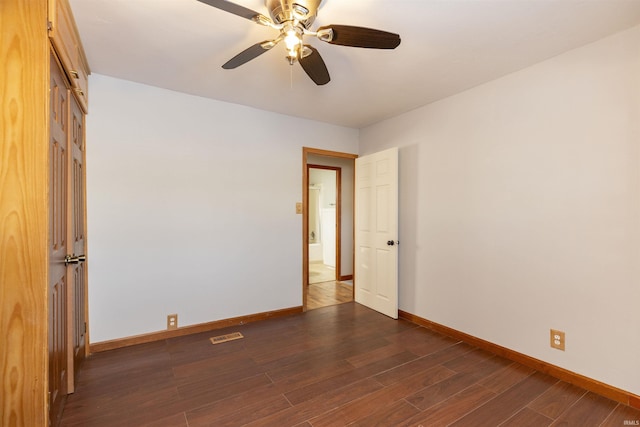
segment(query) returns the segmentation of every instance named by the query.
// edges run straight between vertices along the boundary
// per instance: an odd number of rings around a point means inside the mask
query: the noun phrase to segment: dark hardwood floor
[[[393,320],[354,303],[345,303],[287,317],[95,354],[87,359],[80,373],[76,393],[69,396],[63,415],[62,426],[155,426],[188,427],[205,426],[397,426],[519,426],[625,426],[640,422],[640,412],[507,360],[402,320]],[[209,337],[240,331],[245,338],[212,346]]]

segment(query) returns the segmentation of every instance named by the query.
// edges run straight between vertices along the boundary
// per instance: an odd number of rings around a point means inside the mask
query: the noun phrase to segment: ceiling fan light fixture
[[[298,27],[290,26],[283,29],[284,41],[287,51],[287,58],[291,66],[297,60],[298,56],[298,52],[302,43],[302,31]]]
[[[298,45],[302,43],[301,39],[298,33],[293,29],[289,29],[286,33],[284,40],[287,50],[291,51],[292,50],[296,49]]]

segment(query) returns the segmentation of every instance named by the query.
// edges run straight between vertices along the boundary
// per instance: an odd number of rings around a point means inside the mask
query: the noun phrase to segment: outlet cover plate
[[[171,314],[167,316],[167,330],[170,330],[177,329],[178,325],[178,315],[176,314]]]
[[[550,346],[553,348],[563,351],[565,351],[565,332],[557,330],[551,329],[550,332]]]

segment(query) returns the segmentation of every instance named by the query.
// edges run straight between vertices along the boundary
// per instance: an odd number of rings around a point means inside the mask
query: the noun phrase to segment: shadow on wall
[[[419,158],[419,145],[414,145],[400,147],[399,152],[399,240],[401,244],[399,248],[399,308],[408,312],[415,313],[417,309],[415,302],[417,297],[416,292],[416,281],[418,261],[417,257],[419,252],[417,245],[418,215],[418,200],[424,195],[420,194],[418,180],[408,178],[418,176]],[[403,299],[403,294],[409,291],[410,288],[413,295],[407,295]]]

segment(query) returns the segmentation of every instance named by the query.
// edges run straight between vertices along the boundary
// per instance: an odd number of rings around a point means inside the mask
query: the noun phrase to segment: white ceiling
[[[395,50],[371,50],[325,44],[314,38],[304,39],[319,50],[333,79],[326,86],[316,86],[296,63],[292,68],[285,59],[284,47],[280,45],[235,70],[222,70],[221,65],[236,54],[255,43],[274,38],[277,31],[193,0],[70,0],[92,72],[275,112],[357,128],[391,117],[462,91],[640,23],[640,0],[324,0],[312,29],[329,24],[346,24],[380,29],[400,34],[403,43]],[[263,0],[234,0],[238,4],[268,16]]]

